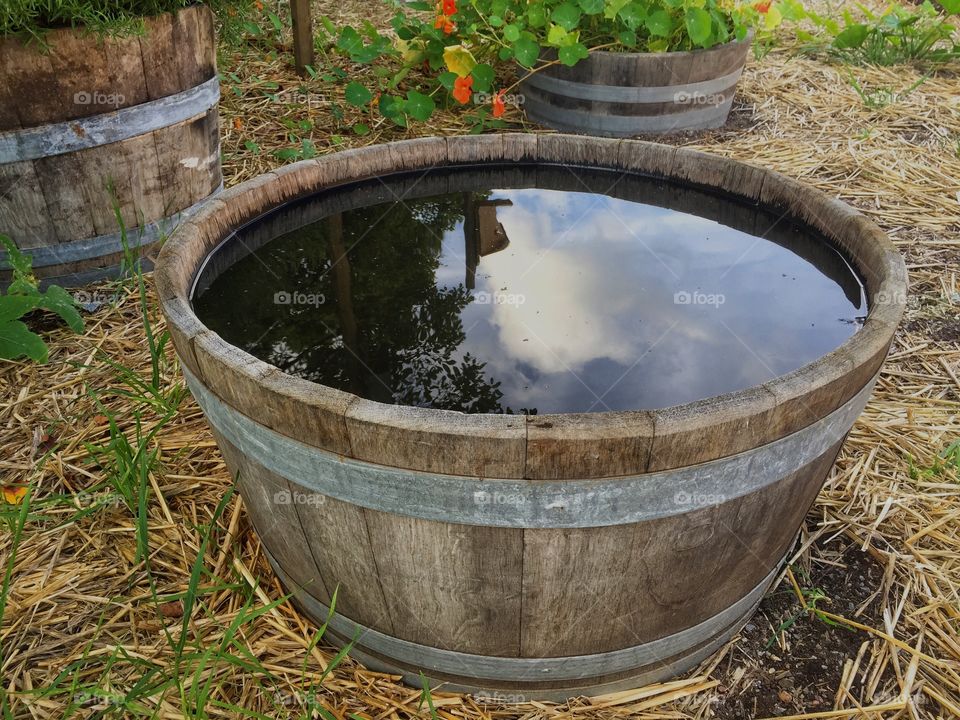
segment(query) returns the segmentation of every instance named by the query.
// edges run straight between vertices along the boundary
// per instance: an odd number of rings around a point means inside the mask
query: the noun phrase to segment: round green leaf
[[[673,27],[673,22],[671,16],[667,11],[661,9],[653,12],[646,19],[645,24],[651,35],[662,37],[667,37],[671,34]]]
[[[630,2],[619,10],[618,16],[629,29],[635,30],[641,26],[647,17],[647,12],[646,8],[643,4],[636,2]]]
[[[408,114],[417,120],[422,122],[428,120],[432,114],[435,108],[435,103],[432,97],[426,95],[414,90],[409,90],[406,95],[407,99],[405,105],[405,109]]]
[[[540,50],[538,43],[531,39],[523,37],[513,44],[514,55],[518,63],[525,67],[532,68],[539,58]]]
[[[481,63],[475,66],[470,73],[474,80],[473,89],[477,92],[485,93],[489,92],[495,77],[494,69],[490,65]]]
[[[521,30],[519,26],[515,24],[509,24],[504,27],[503,33],[504,39],[508,42],[515,42],[520,39],[521,34]]]
[[[579,5],[583,12],[591,15],[603,12],[605,4],[604,0],[579,0]]]
[[[692,42],[696,45],[703,47],[709,46],[712,34],[712,19],[710,15],[707,11],[700,8],[688,8],[685,13],[685,21],[688,34]]]
[[[541,3],[536,3],[528,5],[527,14],[527,22],[530,27],[543,27],[546,23],[547,20],[545,11]]]
[[[364,86],[357,82],[350,82],[345,89],[345,98],[348,103],[355,106],[360,107],[366,106],[372,99],[372,93]]]
[[[578,42],[572,45],[565,46],[559,49],[558,54],[559,59],[564,65],[571,66],[575,65],[579,61],[588,57],[588,50],[584,44]]]
[[[556,7],[551,14],[551,20],[568,31],[574,30],[579,24],[581,13],[578,7],[569,2],[564,2]]]

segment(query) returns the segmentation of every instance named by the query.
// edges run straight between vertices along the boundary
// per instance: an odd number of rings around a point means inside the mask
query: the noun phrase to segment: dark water
[[[280,209],[237,232],[210,258],[197,283],[193,305],[201,320],[231,343],[293,374],[382,402],[481,412],[573,412],[656,408],[687,402],[762,383],[815,359],[841,344],[859,328],[866,311],[859,281],[839,253],[791,220],[682,187],[609,172],[555,167],[490,167],[391,177],[335,189]]]

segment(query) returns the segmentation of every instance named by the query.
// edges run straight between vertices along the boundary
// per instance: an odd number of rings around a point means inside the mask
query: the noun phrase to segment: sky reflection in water
[[[684,188],[600,171],[511,168],[438,172],[355,185],[285,207],[241,231],[211,259],[200,278],[193,303],[202,321],[230,342],[288,372],[379,401],[479,412],[565,412],[646,409],[683,403],[759,384],[822,356],[856,332],[866,312],[859,283],[838,252],[785,219]]]

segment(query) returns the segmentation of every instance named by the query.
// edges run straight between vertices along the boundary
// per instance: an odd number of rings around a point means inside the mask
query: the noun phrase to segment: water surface
[[[798,368],[840,345],[859,328],[866,313],[861,285],[842,256],[819,237],[785,217],[678,186],[611,172],[557,167],[490,167],[401,175],[338,188],[276,210],[228,238],[203,269],[192,300],[199,318],[227,341],[290,373],[382,402],[479,412],[578,412],[661,408],[745,388]]]

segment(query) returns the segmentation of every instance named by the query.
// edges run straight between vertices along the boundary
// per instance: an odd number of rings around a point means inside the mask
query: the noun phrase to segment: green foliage
[[[138,34],[143,31],[143,18],[179,10],[190,5],[197,4],[196,0],[3,0],[3,9],[0,13],[0,36],[18,34],[42,40],[45,31],[62,27],[81,27],[98,34],[113,35]],[[236,36],[250,9],[254,5],[254,0],[206,0],[218,17],[221,27],[221,34],[229,39]]]
[[[469,117],[478,129],[491,126],[504,110],[500,95],[515,87],[496,88],[496,63],[515,63],[537,71],[551,64],[576,65],[595,49],[636,52],[682,51],[706,48],[747,37],[751,29],[770,31],[781,22],[780,4],[761,0],[743,3],[726,0],[453,0],[409,3],[391,19],[397,40],[380,35],[368,22],[359,27],[335,27],[327,17],[320,20],[331,49],[355,65],[377,63],[377,86],[372,88],[353,80],[346,86],[345,101],[369,114],[375,113],[404,128],[410,120],[428,121],[438,106],[475,105]]]
[[[83,324],[74,299],[61,287],[52,284],[44,291],[40,291],[31,270],[31,258],[23,254],[7,236],[0,235],[0,243],[5,249],[8,263],[12,269],[13,279],[5,294],[0,290],[0,358],[9,360],[27,357],[37,362],[44,363],[48,360],[48,349],[42,338],[31,330],[20,318],[36,310],[52,312],[57,315],[75,332],[82,332]]]
[[[955,25],[947,19],[960,11],[960,0],[941,2],[942,11],[927,0],[921,5],[889,4],[879,15],[862,5],[858,5],[859,12],[857,16],[846,9],[839,19],[829,15],[821,15],[803,7],[800,0],[785,0],[785,16],[792,20],[808,20],[821,32],[817,35],[804,30],[797,30],[798,38],[807,43],[809,50],[826,52],[841,61],[853,64],[887,66],[910,63],[941,65],[960,58],[960,36]]]

